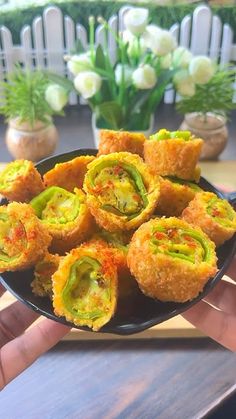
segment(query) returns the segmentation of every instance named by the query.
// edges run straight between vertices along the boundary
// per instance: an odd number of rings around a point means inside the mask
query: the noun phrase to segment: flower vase
[[[8,127],[5,139],[7,147],[11,155],[16,159],[24,159],[29,160],[36,162],[40,160],[53,154],[58,142],[58,132],[55,126],[51,121],[46,124],[40,121],[36,121],[32,128],[28,122],[19,122],[19,119],[16,118],[9,121]]]
[[[103,128],[98,128],[96,124],[96,115],[94,112],[92,115],[92,127],[94,142],[95,148],[98,149],[100,137],[100,132],[102,129]],[[144,134],[147,138],[153,133],[154,127],[154,115],[152,114],[150,118],[150,121],[148,129],[143,131],[134,131],[132,132],[136,132]]]
[[[180,130],[189,130],[195,137],[202,138],[204,141],[202,151],[200,156],[200,160],[208,160],[215,159],[219,156],[226,146],[228,138],[228,130],[226,124],[226,119],[222,116],[211,113],[210,112],[205,115],[200,114],[196,112],[194,113],[190,113],[185,115],[185,119],[180,126]]]

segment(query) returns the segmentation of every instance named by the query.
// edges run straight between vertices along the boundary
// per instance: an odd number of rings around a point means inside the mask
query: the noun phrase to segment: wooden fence
[[[32,68],[38,68],[49,69],[59,74],[71,77],[67,69],[66,64],[63,59],[64,55],[69,53],[73,47],[76,39],[79,39],[86,49],[88,38],[87,31],[81,24],[73,21],[71,17],[67,16],[63,16],[61,10],[57,7],[52,6],[45,9],[43,15],[35,18],[31,26],[27,25],[22,28],[20,36],[21,41],[21,45],[14,45],[12,39],[11,33],[7,27],[3,26],[0,29],[0,79],[3,79],[13,69],[15,62],[20,62],[25,66]],[[200,5],[195,10],[192,15],[185,16],[181,23],[177,23],[172,26],[170,30],[177,40],[178,44],[187,47],[196,55],[205,54],[215,59],[222,65],[236,59],[236,44],[233,44],[233,29],[227,24],[223,24],[218,16],[213,16],[210,8],[204,5]],[[109,24],[114,31],[123,30],[125,13],[130,9],[130,5],[121,8],[118,14],[113,16],[109,19]],[[104,45],[104,29],[102,25],[99,25],[96,30],[95,37],[96,44],[100,44]],[[115,61],[116,51],[116,43],[112,35],[109,34],[108,44],[111,58]],[[175,100],[175,94],[174,90],[168,90],[165,94],[164,103],[173,103]],[[70,104],[76,104],[78,100],[76,94],[71,94],[70,99]]]

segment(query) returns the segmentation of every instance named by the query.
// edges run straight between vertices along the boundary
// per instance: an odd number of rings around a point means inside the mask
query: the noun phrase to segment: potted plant
[[[86,100],[92,111],[92,124],[96,146],[98,142],[99,129],[104,128],[116,130],[120,129],[143,132],[148,135],[153,131],[153,115],[168,85],[172,82],[173,76],[181,67],[178,62],[172,60],[173,53],[177,48],[176,41],[169,31],[160,28],[152,24],[148,24],[149,19],[148,10],[143,8],[132,8],[127,13],[124,20],[125,30],[121,33],[113,33],[108,24],[103,18],[99,17],[98,22],[102,24],[105,30],[105,45],[96,47],[94,43],[95,20],[93,16],[89,20],[89,46],[87,50],[83,49],[81,45],[77,45],[77,52],[65,57],[70,71],[74,76],[74,86],[78,93]],[[115,62],[110,58],[108,44],[108,35],[110,31],[115,38],[117,47]]]
[[[17,64],[15,69],[6,81],[1,82],[2,94],[0,109],[0,114],[4,115],[8,124],[6,135],[6,143],[9,151],[16,159],[26,159],[36,161],[52,154],[56,147],[58,140],[58,133],[52,119],[53,114],[63,115],[62,109],[68,101],[68,92],[63,86],[51,82],[45,73],[39,70],[36,71],[24,70]]]
[[[182,96],[176,107],[177,111],[185,115],[184,120],[179,129],[190,130],[194,135],[203,139],[204,143],[201,155],[201,159],[216,159],[224,149],[227,143],[228,135],[227,120],[232,109],[236,109],[236,103],[233,102],[235,74],[235,71],[228,67],[222,68],[215,66],[215,70],[212,76],[207,83],[194,85],[194,81],[189,73],[190,83],[193,83],[194,87],[192,92],[188,91],[189,79],[186,85],[186,92],[183,88]],[[183,81],[183,86],[186,84]]]

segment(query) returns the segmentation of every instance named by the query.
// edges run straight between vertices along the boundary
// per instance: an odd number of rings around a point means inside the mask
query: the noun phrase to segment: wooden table
[[[137,418],[154,419],[158,418],[169,419],[192,419],[206,417],[207,413],[236,391],[236,356],[207,338],[200,338],[200,333],[179,316],[141,334],[133,336],[128,340],[115,339],[107,336],[88,333],[72,332],[67,338],[74,341],[63,341],[45,355],[6,388],[1,394],[1,419],[36,419],[40,418],[65,419]],[[203,176],[212,182],[236,189],[236,161],[206,162],[201,163]],[[2,304],[8,304],[6,298]]]

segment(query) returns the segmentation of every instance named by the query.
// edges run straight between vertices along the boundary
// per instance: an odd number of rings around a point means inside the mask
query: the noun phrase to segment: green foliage
[[[76,23],[83,24],[88,30],[88,19],[90,15],[98,16],[101,15],[107,20],[112,14],[117,13],[122,6],[127,5],[127,1],[93,1],[79,0],[77,1],[51,2],[50,5],[58,6],[62,11],[63,14],[72,17]],[[192,4],[160,6],[151,1],[147,2],[145,1],[137,3],[140,7],[143,5],[149,9],[152,22],[164,28],[168,29],[175,23],[181,21],[186,14],[191,14],[196,7],[196,3]],[[30,6],[25,9],[8,11],[9,12],[1,12],[0,19],[0,26],[4,25],[9,28],[12,33],[14,43],[20,43],[20,31],[24,25],[31,25],[34,18],[42,14],[46,6]],[[231,25],[234,31],[234,36],[236,37],[236,6],[217,6],[213,5],[212,8],[213,13],[219,15],[223,23],[227,23]]]
[[[226,68],[221,70],[219,69],[207,84],[201,85],[196,85],[196,93],[191,97],[182,99],[176,106],[177,111],[183,114],[187,113],[196,112],[203,114],[206,114],[207,112],[211,112],[222,115],[227,117],[231,110],[236,109],[236,103],[233,103],[232,100],[234,92],[234,88],[233,84],[235,79],[236,71]]]
[[[0,83],[0,87],[3,89],[3,96],[0,105],[0,113],[8,120],[12,118],[19,118],[20,122],[29,122],[32,127],[37,120],[47,123],[52,115],[56,113],[49,105],[45,99],[45,90],[49,83],[48,77],[40,71],[31,72],[30,70],[23,70],[18,64],[13,73],[9,75],[8,80]]]

